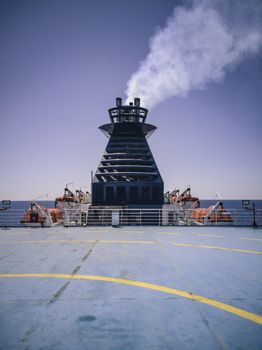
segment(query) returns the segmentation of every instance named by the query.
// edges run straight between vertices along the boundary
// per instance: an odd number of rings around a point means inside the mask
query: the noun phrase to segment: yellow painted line
[[[124,243],[130,244],[128,243],[133,244],[131,243],[138,244],[159,244],[159,242],[155,241],[148,241],[132,240],[99,240],[98,243],[121,243],[126,244]]]
[[[80,240],[38,240],[40,241],[35,240],[31,241],[1,241],[0,244],[4,245],[21,244],[41,244],[66,243],[77,244],[96,243],[94,242],[105,244],[115,243],[124,244],[157,244],[160,242],[154,241],[150,241],[130,240]]]
[[[205,234],[196,234],[196,236],[211,237],[222,238],[225,237],[221,235],[217,235]]]
[[[87,280],[109,282],[138,287],[156,291],[179,296],[184,298],[206,304],[246,319],[256,323],[262,325],[262,316],[243,310],[221,302],[201,296],[176,289],[160,285],[144,282],[112,277],[85,275],[59,274],[36,274],[0,274],[0,278],[49,278],[60,279],[83,280]]]
[[[131,231],[130,229],[130,231],[122,230],[121,233],[144,233],[144,231],[139,231],[135,230]]]
[[[22,235],[31,234],[31,232],[5,232],[6,235]]]
[[[97,233],[104,232],[108,232],[108,230],[86,230],[86,232],[93,232],[91,233],[96,232],[94,233],[99,232]]]
[[[0,244],[6,244],[4,245],[15,244],[43,244],[60,243],[94,243],[97,241],[93,240],[30,240],[27,241],[1,241]]]
[[[240,238],[241,240],[245,240],[258,241],[262,241],[262,237],[261,239],[259,238]]]
[[[260,251],[246,250],[242,249],[228,248],[213,246],[202,245],[192,244],[173,243],[173,245],[178,246],[191,247],[196,248],[200,248],[213,249],[227,251],[238,252],[245,253],[258,254],[262,254],[262,252]]]
[[[158,232],[158,234],[164,234],[177,235],[181,235],[181,233],[171,232]]]

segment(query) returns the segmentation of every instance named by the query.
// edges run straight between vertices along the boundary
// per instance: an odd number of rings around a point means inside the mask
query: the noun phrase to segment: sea
[[[231,215],[233,219],[234,225],[251,226],[253,222],[253,203],[255,204],[256,214],[256,221],[258,226],[262,227],[262,200],[250,200],[249,210],[245,209],[242,204],[242,200],[227,200],[221,200],[224,206]],[[11,201],[11,207],[6,210],[2,211],[0,210],[0,227],[17,227],[22,226],[20,223],[24,213],[31,206],[31,201]],[[205,199],[206,200],[200,200],[200,208],[206,208],[213,204],[217,203],[218,199],[209,200]],[[47,208],[53,208],[55,205],[55,201],[49,201],[38,201],[37,203]],[[0,202],[0,207],[1,209],[1,200]]]
[[[220,199],[223,203],[225,208],[230,209],[243,209],[242,200]],[[31,201],[12,201],[11,204],[11,209],[16,209],[25,210],[29,208],[31,203]],[[206,208],[211,205],[216,203],[220,200],[216,199],[206,199],[204,200],[200,200],[200,206],[204,208]],[[55,201],[38,201],[36,202],[47,208],[51,208],[54,207]],[[262,209],[262,199],[260,200],[256,199],[254,200],[250,200],[250,205],[255,204],[256,209]]]

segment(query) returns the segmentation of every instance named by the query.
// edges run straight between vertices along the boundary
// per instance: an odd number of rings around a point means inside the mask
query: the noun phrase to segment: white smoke
[[[248,54],[254,54],[258,52],[262,45],[262,0],[192,0],[184,6],[176,6],[164,29],[158,29],[150,40],[150,51],[145,60],[140,63],[140,67],[131,77],[127,84],[127,102],[140,96],[142,105],[148,108],[152,108],[169,97],[174,96],[186,96],[191,89],[203,89],[208,82],[219,82],[224,78],[226,71],[236,65]]]

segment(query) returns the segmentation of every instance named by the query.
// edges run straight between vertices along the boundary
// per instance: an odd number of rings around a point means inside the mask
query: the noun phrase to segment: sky
[[[0,165],[0,199],[30,200],[47,192],[50,200],[61,194],[66,184],[72,182],[74,191],[84,185],[83,190],[90,190],[91,172],[96,170],[107,143],[105,136],[98,130],[99,126],[109,122],[108,109],[115,106],[115,98],[119,96],[125,100],[128,81],[142,66],[151,50],[152,37],[166,27],[167,20],[178,5],[190,6],[190,1],[158,0],[0,0]],[[165,184],[165,190],[184,189],[190,184],[193,194],[202,199],[215,198],[217,192],[225,199],[262,199],[262,78],[262,52],[259,48],[255,53],[249,54],[244,53],[239,60],[228,65],[219,79],[207,78],[204,84],[192,85],[185,94],[169,93],[149,110],[147,122],[156,125],[158,129],[148,141]],[[241,0],[246,6],[250,1]],[[204,61],[201,69],[206,67]]]

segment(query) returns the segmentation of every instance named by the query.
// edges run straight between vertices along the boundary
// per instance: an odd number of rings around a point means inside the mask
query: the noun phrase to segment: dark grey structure
[[[163,204],[163,182],[146,139],[156,130],[155,126],[145,123],[148,110],[140,106],[140,98],[134,98],[134,104],[122,105],[122,98],[116,98],[116,107],[109,109],[109,115],[111,120],[110,124],[101,125],[100,129],[109,139],[108,143],[96,172],[92,180],[92,205],[106,206],[151,207],[156,207]]]

